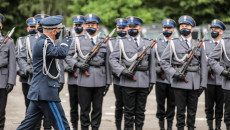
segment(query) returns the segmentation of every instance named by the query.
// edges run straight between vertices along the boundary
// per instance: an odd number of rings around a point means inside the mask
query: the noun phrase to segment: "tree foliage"
[[[230,23],[230,9],[229,11],[230,1],[228,0],[153,0],[90,0],[0,0],[0,11],[5,17],[3,24],[3,32],[4,34],[13,27],[15,26],[16,28],[14,35],[14,39],[20,36],[27,35],[26,28],[27,27],[25,22],[27,18],[36,15],[34,14],[45,13],[51,15],[56,15],[60,14],[64,16],[64,23],[71,27],[72,21],[72,16],[79,14],[85,15],[89,13],[94,13],[100,16],[102,20],[102,24],[112,29],[115,25],[115,19],[121,17],[125,18],[128,16],[137,16],[143,19],[144,24],[156,23],[160,23],[165,18],[172,18],[177,22],[179,17],[182,15],[189,15],[193,17],[196,21],[197,25],[211,22],[211,20],[216,18],[221,20],[226,23]]]

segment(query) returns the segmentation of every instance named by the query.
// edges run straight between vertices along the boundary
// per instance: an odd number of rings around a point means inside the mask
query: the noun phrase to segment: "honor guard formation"
[[[99,32],[100,26],[103,21],[98,15],[91,13],[86,15],[75,15],[71,18],[73,23],[72,27],[75,33],[72,37],[62,23],[64,18],[61,15],[51,16],[44,14],[38,14],[25,20],[27,35],[19,37],[14,45],[14,41],[11,37],[15,29],[10,30],[5,36],[0,35],[0,123],[0,130],[4,130],[7,99],[8,94],[11,92],[16,84],[16,76],[19,76],[25,101],[25,117],[16,130],[39,130],[43,128],[46,130],[70,130],[70,128],[74,130],[99,130],[102,118],[102,112],[103,100],[112,85],[115,97],[115,125],[117,130],[143,130],[147,99],[153,88],[155,89],[156,103],[156,115],[160,130],[172,130],[174,122],[178,130],[194,130],[199,97],[204,90],[205,98],[205,106],[204,110],[206,115],[207,127],[202,129],[215,130],[221,130],[222,117],[227,130],[230,130],[230,37],[223,37],[226,26],[223,22],[217,19],[210,21],[210,38],[201,40],[193,39],[192,34],[196,25],[195,21],[191,16],[185,15],[180,17],[176,23],[173,19],[163,19],[162,24],[161,31],[158,35],[162,38],[150,39],[144,38],[141,33],[144,22],[141,18],[134,16],[129,16],[126,18],[117,18],[114,22],[116,23],[115,27],[108,36],[102,38]],[[66,82],[67,84],[69,93],[70,111],[70,123],[66,120],[65,112],[62,106],[59,94]],[[4,29],[4,15],[0,13],[0,31]],[[173,36],[178,27],[181,36],[174,38]],[[67,80],[65,83],[64,72],[68,74]],[[117,36],[112,38],[116,31]]]

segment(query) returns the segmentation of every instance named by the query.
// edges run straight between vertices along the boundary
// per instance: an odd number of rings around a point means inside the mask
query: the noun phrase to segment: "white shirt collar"
[[[221,39],[216,42],[219,44]],[[214,43],[215,43],[214,39],[212,39]]]
[[[93,38],[93,42],[96,44],[97,43],[97,39],[98,35],[91,37],[87,32],[87,36],[88,35],[90,39]]]
[[[164,38],[165,42],[166,42],[172,39],[172,38],[168,40],[168,38],[167,40],[165,36]]]
[[[140,42],[141,38],[140,35],[135,39],[137,39],[137,43],[139,47],[140,46]],[[134,37],[132,37],[133,39],[134,41]]]
[[[190,47],[191,47],[191,43],[192,37],[190,37],[187,39],[182,36],[181,36],[185,42],[186,39],[189,46]]]

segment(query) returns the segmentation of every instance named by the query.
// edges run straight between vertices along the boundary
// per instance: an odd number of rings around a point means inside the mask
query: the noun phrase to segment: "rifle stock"
[[[94,57],[99,50],[99,49],[103,43],[104,44],[108,42],[108,41],[114,33],[116,29],[115,27],[113,30],[106,38],[103,42],[99,42],[98,45],[95,46],[91,51],[88,57],[86,58],[85,63],[88,64],[90,60]],[[84,72],[85,76],[87,76],[88,78],[89,74],[87,70],[86,69]]]
[[[195,46],[192,51],[189,53],[187,61],[184,63],[180,71],[180,73],[184,74],[185,75],[186,71],[192,60],[194,56],[196,51],[202,46],[203,42],[202,39],[196,48]],[[184,81],[187,83],[189,82],[187,78],[185,76]]]
[[[142,60],[146,54],[147,50],[154,47],[157,43],[157,41],[154,41],[154,43],[144,49],[139,55],[134,63],[129,67],[132,67],[128,69],[131,70],[133,72],[135,69],[139,64]],[[134,80],[132,81],[136,81],[136,77],[134,75],[132,79]]]

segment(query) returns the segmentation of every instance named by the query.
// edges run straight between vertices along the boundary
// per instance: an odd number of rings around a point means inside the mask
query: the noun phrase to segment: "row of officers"
[[[74,37],[67,37],[60,41],[59,38],[61,32],[63,17],[59,15],[55,16],[50,16],[43,14],[39,14],[26,20],[28,36],[18,37],[15,47],[12,38],[5,44],[1,45],[0,52],[0,78],[1,82],[0,87],[0,130],[4,130],[5,116],[5,111],[8,93],[12,91],[16,78],[19,74],[26,105],[26,114],[25,118],[17,129],[20,130],[29,130],[40,129],[42,120],[44,129],[48,130],[52,127],[57,130],[69,130],[70,128],[60,101],[59,94],[63,87],[64,83],[64,72],[68,72],[68,86],[70,102],[70,112],[72,128],[77,130],[79,117],[80,121],[81,130],[88,130],[90,126],[94,130],[98,130],[101,122],[103,99],[112,83],[116,100],[115,105],[115,122],[117,130],[122,130],[122,118],[124,117],[124,130],[142,130],[144,126],[146,101],[148,96],[155,85],[157,108],[156,116],[159,120],[159,124],[160,130],[172,130],[173,121],[175,113],[175,108],[177,108],[176,119],[176,126],[178,130],[184,130],[186,126],[190,130],[194,130],[198,99],[205,89],[205,110],[208,128],[210,130],[221,130],[221,125],[223,114],[227,130],[230,130],[230,50],[230,38],[221,38],[226,28],[224,23],[218,19],[214,19],[211,23],[211,33],[212,39],[205,40],[203,45],[196,52],[184,75],[179,72],[188,55],[200,42],[199,40],[193,40],[191,34],[196,24],[195,20],[191,17],[186,15],[180,17],[178,21],[181,37],[179,38],[171,38],[177,25],[175,21],[171,19],[164,19],[162,22],[162,33],[165,37],[157,40],[157,44],[151,49],[147,51],[145,56],[137,67],[134,73],[128,69],[138,57],[142,50],[151,45],[154,41],[140,37],[141,27],[143,23],[142,19],[134,16],[116,19],[117,37],[110,38],[109,42],[102,45],[95,56],[91,58],[89,63],[85,62],[92,49],[105,39],[98,36],[99,24],[102,20],[96,14],[76,15],[72,17],[73,23],[73,27],[76,33]],[[3,29],[4,16],[0,13],[0,29]],[[188,78],[188,82],[184,82],[184,77]],[[88,71],[89,75],[85,75],[84,71]],[[132,80],[134,75],[137,80]],[[2,34],[0,38],[3,39]]]

